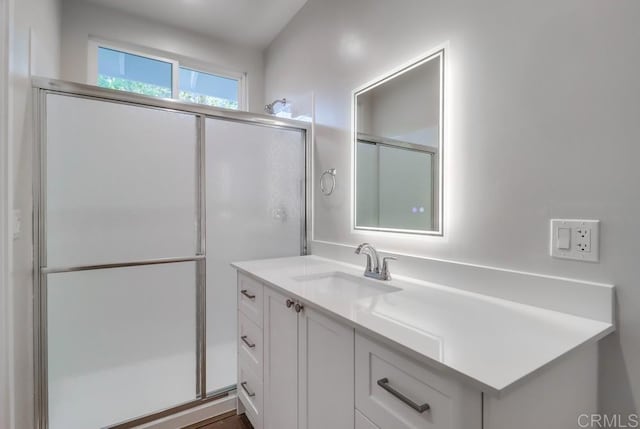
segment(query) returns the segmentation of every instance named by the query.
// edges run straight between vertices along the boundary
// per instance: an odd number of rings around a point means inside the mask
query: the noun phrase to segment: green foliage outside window
[[[98,78],[98,86],[106,88],[131,92],[150,96],[166,98],[171,98],[171,88],[168,88],[147,83],[109,76],[99,75]]]
[[[172,98],[171,88],[168,88],[156,85],[126,79],[103,75],[98,75],[98,86],[111,89],[131,92],[144,95],[165,98]],[[238,102],[236,101],[194,93],[186,91],[180,91],[179,98],[184,101],[229,109],[238,109]]]
[[[180,91],[179,98],[184,101],[218,107],[237,110],[239,107],[237,101],[205,95],[190,92],[186,91]]]

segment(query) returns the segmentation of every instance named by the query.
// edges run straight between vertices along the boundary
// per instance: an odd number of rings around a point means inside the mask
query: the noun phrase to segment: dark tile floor
[[[198,426],[197,429],[253,429],[251,424],[245,415],[238,416],[234,415],[219,421],[207,424],[202,426]]]

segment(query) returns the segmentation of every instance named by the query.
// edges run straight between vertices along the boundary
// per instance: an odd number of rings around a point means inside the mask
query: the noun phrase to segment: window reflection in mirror
[[[355,145],[354,210],[355,229],[361,229],[427,234],[441,234],[441,174],[442,146],[444,49],[354,92]]]

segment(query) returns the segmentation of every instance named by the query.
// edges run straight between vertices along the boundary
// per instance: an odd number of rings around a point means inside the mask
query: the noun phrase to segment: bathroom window
[[[179,98],[186,101],[213,106],[234,109],[239,109],[238,97],[239,91],[239,84],[238,80],[191,69],[184,67],[180,67],[179,71],[180,75],[179,82]]]
[[[132,92],[145,95],[167,98],[172,98],[172,63],[102,47],[98,47],[98,69],[97,84],[101,87]]]
[[[90,83],[105,88],[125,91],[162,98],[172,98],[194,103],[237,110],[245,110],[245,77],[243,73],[223,72],[192,62],[165,57],[160,57],[96,41],[90,41],[89,75]]]

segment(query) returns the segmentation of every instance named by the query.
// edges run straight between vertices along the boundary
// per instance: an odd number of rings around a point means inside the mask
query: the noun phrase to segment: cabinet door
[[[293,307],[287,308],[287,296],[265,287],[264,304],[264,424],[265,429],[296,429],[298,416],[298,317]]]
[[[299,316],[299,429],[354,429],[354,330],[335,321],[311,309],[305,308]]]

